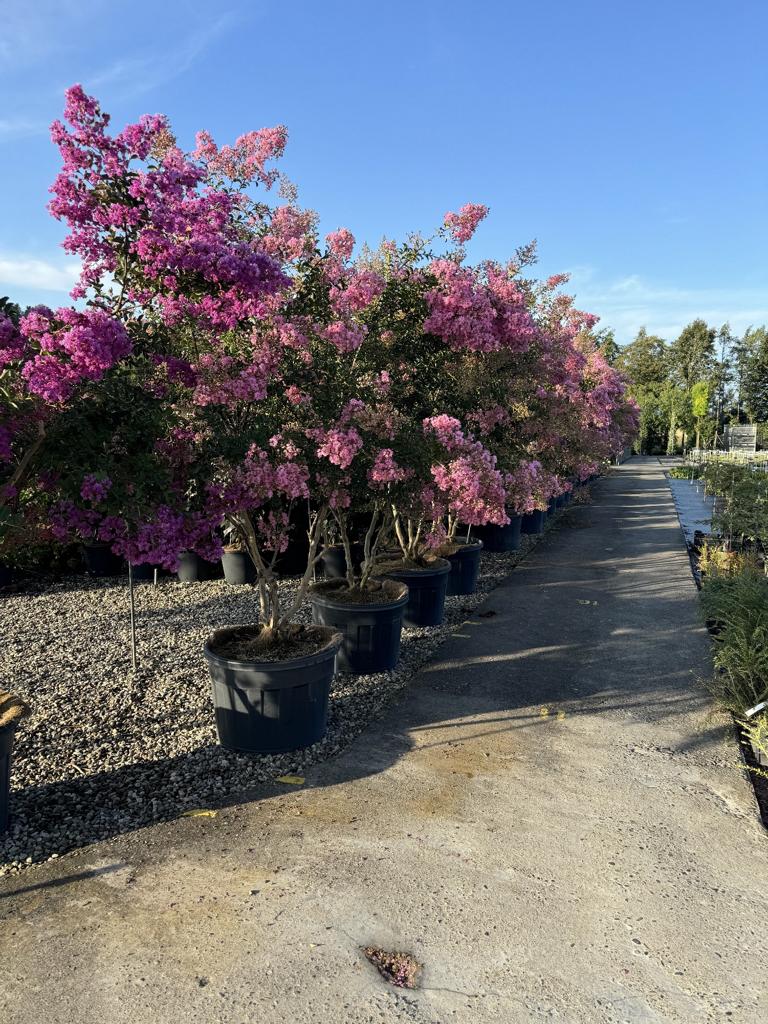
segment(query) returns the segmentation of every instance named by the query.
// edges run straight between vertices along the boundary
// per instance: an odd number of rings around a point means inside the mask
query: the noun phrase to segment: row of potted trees
[[[277,751],[315,741],[324,726],[328,691],[336,660],[364,672],[391,666],[400,620],[436,624],[452,563],[460,586],[471,585],[482,541],[493,548],[515,547],[521,529],[540,531],[544,513],[622,446],[635,429],[636,410],[594,341],[594,317],[578,311],[561,289],[565,276],[538,281],[527,275],[536,255],[531,245],[517,250],[508,261],[468,264],[464,247],[489,211],[473,203],[447,215],[436,233],[355,251],[355,239],[343,228],[320,239],[315,215],[297,205],[294,187],[274,168],[288,140],[283,126],[248,133],[222,147],[202,131],[192,152],[181,150],[165,117],[148,115],[114,135],[97,101],[77,86],[67,91],[65,119],[51,128],[64,162],[52,189],[51,213],[69,227],[63,247],[82,262],[73,307],[20,310],[8,302],[0,315],[0,543],[6,551],[35,530],[43,536],[105,546],[133,566],[194,567],[194,560],[245,555],[255,591],[254,621],[217,632],[207,643],[221,742],[238,749]],[[292,529],[303,541],[295,588],[279,586]],[[313,590],[314,625],[295,622],[322,559],[336,575]]]

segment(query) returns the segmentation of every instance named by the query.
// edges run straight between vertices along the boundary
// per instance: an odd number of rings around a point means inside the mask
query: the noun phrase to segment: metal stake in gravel
[[[128,570],[129,598],[130,613],[131,647],[132,669],[135,673],[137,669],[137,650],[136,637],[135,614],[134,592],[133,579],[133,567],[129,561]]]

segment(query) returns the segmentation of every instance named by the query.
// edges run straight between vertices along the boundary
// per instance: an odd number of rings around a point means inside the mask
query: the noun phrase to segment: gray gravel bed
[[[307,749],[280,755],[237,754],[218,747],[203,644],[214,627],[254,621],[258,612],[251,587],[231,587],[224,580],[184,585],[170,579],[136,586],[139,662],[137,673],[130,671],[128,591],[126,581],[73,577],[46,587],[0,597],[4,640],[0,653],[1,684],[27,700],[33,710],[17,731],[12,776],[11,828],[0,840],[0,876],[82,846],[196,809],[223,804],[282,774],[301,774],[312,764],[340,753],[397,695],[446,638],[512,569],[539,538],[524,537],[521,552],[502,554],[483,553],[478,591],[475,595],[447,598],[444,625],[436,628],[404,628],[400,663],[393,672],[361,676],[338,673],[331,694],[328,729],[323,740]],[[308,604],[298,617],[310,622]],[[287,590],[297,585],[288,579],[282,584]]]

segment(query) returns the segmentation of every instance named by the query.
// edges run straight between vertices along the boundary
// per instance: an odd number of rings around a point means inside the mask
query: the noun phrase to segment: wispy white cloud
[[[700,317],[716,328],[728,321],[734,333],[741,334],[750,325],[768,322],[768,287],[746,286],[741,287],[689,288],[657,284],[637,275],[608,279],[589,267],[577,267],[572,270],[569,291],[575,294],[577,307],[596,313],[601,317],[601,325],[615,329],[618,342],[625,343],[631,341],[642,326],[650,332],[668,339],[675,338],[686,324]]]
[[[69,292],[77,279],[80,269],[79,265],[75,260],[57,264],[48,260],[22,254],[0,253],[0,286],[31,291]]]
[[[0,71],[8,71],[40,62],[70,48],[70,39],[78,34],[83,23],[90,23],[97,12],[107,6],[107,0],[4,0],[0,7],[3,28],[0,34]]]
[[[236,18],[234,12],[226,12],[188,35],[174,48],[142,53],[131,57],[121,57],[108,66],[85,79],[85,87],[98,92],[105,88],[118,93],[121,98],[129,98],[149,92],[186,72],[215,40],[235,25]]]
[[[4,142],[27,137],[44,134],[48,129],[46,122],[22,117],[15,118],[0,118],[0,144]]]

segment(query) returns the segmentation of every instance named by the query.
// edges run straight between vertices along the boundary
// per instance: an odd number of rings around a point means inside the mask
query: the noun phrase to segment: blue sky
[[[194,0],[2,0],[0,44],[0,292],[24,302],[64,303],[73,272],[72,261],[58,247],[64,231],[44,210],[58,161],[46,127],[61,111],[63,89],[76,80],[98,96],[117,128],[147,111],[168,113],[182,145],[192,147],[196,129],[206,128],[221,144],[252,128],[285,122],[291,135],[283,168],[298,185],[300,203],[318,209],[324,231],[346,225],[360,241],[401,236],[414,227],[426,232],[466,201],[486,203],[492,210],[469,249],[470,258],[506,258],[519,244],[538,238],[541,275],[569,270],[579,307],[598,313],[624,343],[642,326],[671,338],[695,315],[742,330],[751,323],[768,322],[768,140],[768,65],[763,50],[768,27],[767,0],[643,0],[527,0],[390,0],[386,3],[343,0],[199,3]]]

